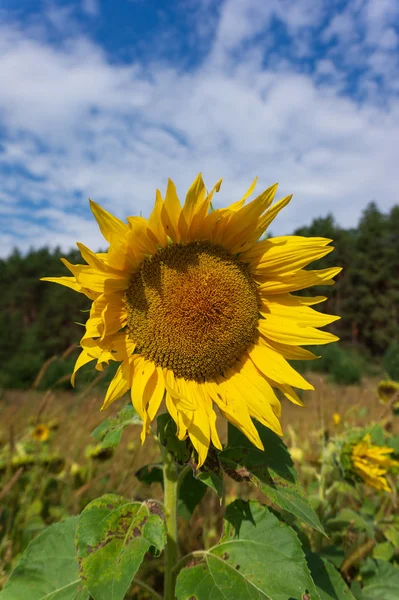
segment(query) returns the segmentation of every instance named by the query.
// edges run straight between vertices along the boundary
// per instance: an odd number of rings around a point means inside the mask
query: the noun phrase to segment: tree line
[[[314,220],[310,225],[296,230],[295,235],[327,237],[333,239],[336,250],[316,263],[311,264],[311,268],[323,268],[331,266],[343,266],[343,272],[338,275],[336,286],[309,290],[310,294],[321,293],[328,296],[328,300],[318,308],[323,311],[341,315],[341,319],[329,327],[342,339],[341,343],[358,347],[370,356],[381,357],[392,342],[399,339],[399,206],[395,206],[387,213],[381,212],[375,203],[370,203],[364,211],[356,228],[344,229],[337,224],[331,214]],[[58,249],[51,251],[47,248],[32,250],[24,256],[16,249],[8,258],[0,260],[0,328],[1,332],[0,357],[0,387],[26,387],[31,385],[46,360],[55,355],[60,355],[80,340],[91,302],[83,295],[58,285],[39,281],[40,277],[70,275],[59,259],[64,256],[72,263],[83,262],[78,252],[74,250],[65,255]]]

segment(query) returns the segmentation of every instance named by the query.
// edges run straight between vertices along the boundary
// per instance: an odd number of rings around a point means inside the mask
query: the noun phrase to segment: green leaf
[[[191,449],[186,440],[179,440],[177,436],[177,430],[176,425],[169,413],[163,413],[157,417],[157,434],[162,445],[166,447],[173,456],[176,462],[180,464],[185,464],[189,461],[191,454]]]
[[[372,518],[368,519],[351,509],[345,508],[340,511],[334,518],[329,519],[326,523],[326,528],[329,530],[345,530],[349,527],[355,530],[367,532],[365,533],[373,540],[375,535],[374,528],[374,524]]]
[[[222,477],[217,474],[218,473],[203,471],[199,471],[197,478],[207,486],[211,488],[218,496],[219,500],[221,501],[223,494],[223,481]]]
[[[308,594],[312,600],[320,600],[315,586],[310,575],[300,543],[293,529],[278,520],[268,508],[253,501],[247,503],[241,500],[236,500],[226,510],[224,533],[218,544],[204,553],[204,558],[199,564],[182,569],[177,578],[176,596],[178,600],[241,600],[286,600],[290,599],[301,600]]]
[[[391,542],[395,548],[399,549],[399,528],[394,526],[395,525],[389,525],[386,529],[382,530],[387,540]]]
[[[128,425],[140,425],[142,422],[139,416],[134,409],[130,402],[115,416],[109,417],[102,422],[91,434],[96,440],[100,442],[104,448],[109,448],[117,446],[120,443],[123,431]]]
[[[89,592],[84,586],[79,576],[79,570],[74,545],[74,540],[78,517],[71,517],[64,521],[50,526],[37,536],[28,546],[0,594],[0,600],[89,600]]]
[[[363,577],[364,585],[362,589],[362,597],[366,600],[398,600],[399,596],[399,569],[388,562],[381,560],[374,560],[373,569],[366,573],[361,570]]]
[[[372,554],[373,558],[388,561],[393,557],[395,553],[395,549],[391,542],[387,541],[386,542],[382,542],[376,545],[373,550]]]
[[[340,568],[346,556],[345,552],[343,548],[335,545],[332,545],[322,548],[320,554],[330,562],[337,568]]]
[[[264,446],[264,451],[255,448],[244,435],[229,423],[227,448],[219,454],[219,460],[226,473],[235,480],[252,482],[279,507],[293,514],[323,534],[324,530],[317,515],[312,508],[306,497],[289,453],[281,439],[269,429],[258,423],[257,428]]]
[[[163,470],[159,465],[155,464],[153,465],[149,464],[142,467],[137,471],[136,471],[135,475],[139,481],[147,485],[151,485],[153,483],[160,483],[163,487]]]
[[[200,503],[206,492],[207,486],[201,481],[195,478],[191,468],[185,475],[180,486],[178,498],[178,515],[188,520],[190,519],[195,508]]]
[[[126,593],[147,551],[154,546],[159,553],[165,545],[166,531],[164,520],[159,514],[151,512],[150,504],[132,502],[114,494],[108,494],[91,502],[80,515],[76,538],[77,548],[82,577],[94,600],[122,600]]]
[[[109,448],[117,446],[120,442],[123,431],[128,425],[138,425],[143,423],[131,404],[127,404],[116,416],[109,417],[102,422],[91,434],[94,438],[100,442],[104,448]]]
[[[315,583],[320,596],[320,600],[355,600],[353,595],[347,586],[341,575],[334,565],[327,560],[314,553],[309,553],[306,558],[311,572],[312,577]]]

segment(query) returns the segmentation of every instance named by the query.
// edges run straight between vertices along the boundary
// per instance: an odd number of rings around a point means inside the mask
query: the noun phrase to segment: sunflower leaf
[[[185,464],[190,460],[191,450],[187,440],[179,440],[177,436],[177,430],[176,425],[169,413],[162,413],[157,418],[157,433],[160,443],[167,448],[167,449],[172,455],[175,461],[179,464]]]
[[[199,600],[253,600],[261,598],[272,600],[301,599],[309,596],[312,600],[321,600],[310,574],[300,542],[294,530],[277,519],[268,508],[254,501],[248,502],[237,500],[226,509],[224,531],[219,543],[204,554],[200,563],[182,569],[177,579],[176,594],[178,600],[188,600],[192,598]]]
[[[166,529],[164,520],[157,510],[149,503],[132,502],[114,494],[106,494],[88,504],[80,515],[76,538],[76,543],[81,574],[86,586],[95,600],[122,600],[126,593],[147,551],[153,547],[158,555],[162,550],[166,540]]]
[[[315,583],[320,596],[320,600],[355,600],[355,598],[347,586],[341,575],[335,566],[326,559],[314,553],[310,553],[306,555],[309,568],[313,579]]]
[[[104,448],[109,448],[117,446],[120,443],[123,431],[129,425],[140,425],[142,422],[139,416],[131,404],[130,402],[115,416],[109,417],[102,422],[91,434],[96,440],[100,442]]]
[[[371,560],[367,561],[361,569],[361,574],[363,579],[362,598],[365,600],[397,600],[399,597],[399,569],[392,564],[383,560]]]
[[[0,595],[1,600],[42,600],[46,599],[57,600],[89,600],[89,592],[84,586],[79,574],[79,569],[74,546],[74,539],[78,518],[72,517],[62,522],[49,526],[31,542],[21,557]]]
[[[291,513],[320,532],[325,533],[318,517],[308,501],[299,480],[288,450],[280,438],[269,429],[258,423],[257,428],[264,447],[264,452],[258,449],[237,429],[229,423],[227,448],[219,454],[220,463],[227,474],[237,481],[248,481],[256,484],[269,499],[282,509]]]

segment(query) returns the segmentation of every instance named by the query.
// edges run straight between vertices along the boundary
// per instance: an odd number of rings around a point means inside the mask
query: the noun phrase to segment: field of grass
[[[140,427],[130,426],[125,430],[120,444],[115,448],[113,457],[93,454],[96,441],[89,435],[105,418],[115,414],[126,404],[128,396],[118,401],[105,412],[100,412],[104,392],[93,390],[86,393],[21,391],[12,390],[3,392],[0,399],[2,418],[0,426],[0,446],[3,458],[3,468],[0,472],[0,481],[4,486],[0,493],[0,590],[10,570],[31,539],[47,525],[60,520],[68,515],[78,514],[93,499],[109,491],[140,501],[151,498],[159,499],[163,496],[160,483],[148,485],[139,481],[135,474],[142,466],[159,461],[158,445],[150,436],[143,447],[139,440]],[[283,399],[282,425],[285,432],[284,441],[291,450],[299,472],[306,486],[315,484],[320,463],[321,449],[328,439],[348,428],[379,422],[389,416],[384,406],[379,402],[377,392],[378,379],[365,379],[360,386],[340,386],[329,383],[326,377],[314,373],[309,376],[316,391],[303,393],[304,408],[294,405]],[[195,512],[188,528],[183,518],[180,523],[182,552],[189,552],[200,547],[208,547],[216,542],[220,533],[222,512],[215,494],[209,490]],[[59,463],[35,464],[28,469],[22,464],[7,462],[7,456],[23,454],[26,446],[38,456],[44,451],[57,459]],[[238,483],[228,478],[225,482],[226,501],[235,496],[262,498],[260,491],[246,483]],[[51,432],[48,441],[32,441],[34,426],[41,423],[49,425]],[[394,433],[398,432],[397,421],[385,422],[386,429]],[[221,439],[226,440],[226,423],[220,418]],[[334,422],[334,414],[340,415],[341,423]]]

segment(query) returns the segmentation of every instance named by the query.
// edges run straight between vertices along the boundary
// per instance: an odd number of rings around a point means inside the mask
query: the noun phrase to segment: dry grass
[[[45,393],[32,390],[27,392],[15,391],[5,391],[0,399],[2,419],[0,425],[0,445],[14,445],[36,423],[57,420],[59,425],[50,442],[50,451],[60,454],[66,461],[65,472],[69,473],[69,468],[73,463],[86,464],[85,450],[88,445],[96,443],[90,434],[105,418],[117,413],[125,404],[127,397],[115,403],[105,412],[99,411],[103,398],[103,392],[92,390],[85,394],[49,391]],[[287,400],[283,400],[283,428],[286,433],[285,441],[289,446],[296,445],[305,450],[307,464],[316,472],[320,456],[320,440],[328,433],[332,435],[341,431],[345,421],[349,426],[366,425],[381,419],[384,409],[379,403],[376,391],[378,380],[367,380],[360,386],[338,386],[329,384],[324,376],[313,374],[310,378],[316,391],[303,393],[304,408],[293,405]],[[65,483],[61,501],[65,514],[77,514],[93,499],[105,493],[116,493],[139,501],[150,498],[162,499],[162,491],[159,483],[148,486],[141,484],[134,475],[141,466],[160,460],[157,446],[151,436],[142,447],[139,439],[140,427],[128,427],[125,432],[112,460],[96,464],[93,473],[78,487]],[[202,547],[208,547],[216,542],[220,534],[222,525],[222,513],[216,495],[209,490],[204,499],[197,508],[189,526],[184,521],[180,522],[180,546],[183,554]],[[226,502],[238,495],[243,498],[255,497],[261,500],[260,491],[245,483],[237,483],[227,478],[225,485]],[[9,569],[18,546],[13,546],[10,541],[6,565]],[[220,428],[222,440],[226,440],[226,422],[220,418]],[[332,413],[339,413],[343,421],[338,427],[333,424]],[[0,501],[0,512],[5,505],[7,497]],[[6,478],[9,485],[15,474]],[[3,583],[7,578],[3,572]],[[2,581],[0,568],[0,589]]]
[[[103,419],[118,412],[124,403],[124,399],[115,403],[105,412],[100,412],[104,392],[92,391],[87,395],[64,392],[41,392],[33,391],[23,392],[14,390],[5,392],[1,400],[2,406],[2,418],[0,436],[4,440],[11,436],[17,439],[26,429],[29,422],[47,422],[53,419],[59,420],[59,427],[51,442],[51,449],[58,452],[66,459],[67,465],[84,461],[84,451],[86,446],[94,442],[90,435],[94,428],[101,423]],[[303,393],[304,409],[283,399],[282,428],[287,432],[293,429],[299,442],[313,437],[315,432],[328,431],[332,434],[338,431],[342,425],[337,428],[333,423],[332,415],[337,412],[352,425],[364,425],[380,418],[384,410],[379,403],[376,392],[377,380],[365,380],[361,386],[339,386],[329,384],[323,376],[313,374],[311,379],[316,391]],[[106,491],[110,491],[131,496],[148,496],[148,490],[142,488],[134,475],[135,471],[145,464],[157,460],[157,448],[152,439],[148,439],[143,447],[139,440],[139,428],[129,427],[125,432],[112,461],[102,465],[98,478],[88,484],[85,494],[89,498]],[[223,438],[226,430],[225,423],[221,420],[220,424]],[[289,445],[291,441],[289,434],[285,440]],[[133,443],[136,450],[127,449]]]

